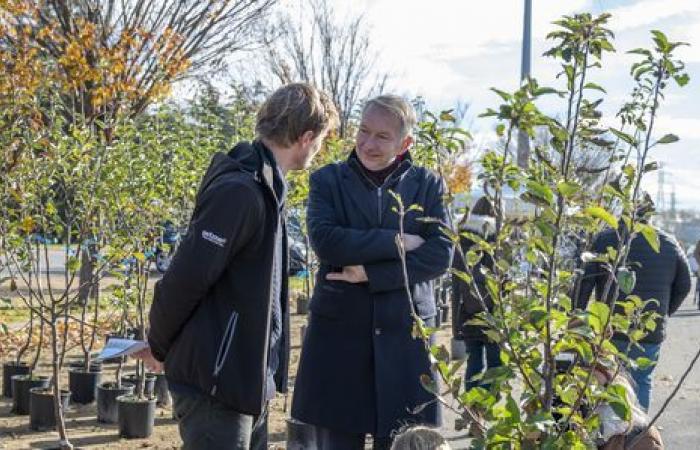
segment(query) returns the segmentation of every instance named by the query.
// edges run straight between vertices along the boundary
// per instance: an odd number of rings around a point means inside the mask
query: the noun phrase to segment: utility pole
[[[532,0],[524,0],[524,13],[523,34],[521,64],[521,75],[520,77],[521,85],[526,82],[531,75],[531,45],[532,11]],[[519,168],[527,168],[529,159],[530,147],[529,136],[523,130],[519,130],[518,139],[517,160]]]

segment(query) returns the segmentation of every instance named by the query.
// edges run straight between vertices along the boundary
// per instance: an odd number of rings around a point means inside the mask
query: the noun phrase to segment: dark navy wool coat
[[[346,162],[326,166],[311,175],[308,215],[308,227],[311,243],[321,263],[310,307],[310,315],[295,386],[292,415],[295,419],[336,431],[350,433],[369,433],[382,437],[406,424],[417,423],[437,425],[440,421],[439,407],[433,396],[422,387],[419,377],[430,372],[429,358],[422,342],[412,338],[411,306],[405,290],[403,273],[395,241],[399,226],[398,214],[391,209],[397,205],[389,190],[399,194],[406,208],[413,204],[421,205],[423,212],[412,211],[405,218],[405,232],[422,236],[426,243],[407,255],[408,276],[415,308],[422,318],[433,318],[436,313],[433,280],[446,272],[450,264],[452,244],[440,230],[440,225],[417,220],[420,216],[447,220],[443,199],[443,184],[440,178],[424,168],[414,166],[407,157],[381,187],[375,186],[359,168],[359,162],[354,152]],[[326,274],[350,265],[364,265],[369,282],[357,284],[326,280]],[[430,404],[414,415],[415,409]]]

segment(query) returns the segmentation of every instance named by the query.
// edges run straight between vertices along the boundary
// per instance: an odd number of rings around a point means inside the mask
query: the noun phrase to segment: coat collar
[[[355,151],[353,151],[345,162],[340,167],[343,181],[348,186],[347,193],[357,208],[370,223],[383,224],[391,211],[391,207],[396,205],[396,200],[387,192],[390,190],[400,195],[405,208],[409,207],[413,202],[420,187],[420,182],[416,168],[413,164],[410,154],[406,155],[397,169],[389,176],[381,187],[374,185],[363,173]]]

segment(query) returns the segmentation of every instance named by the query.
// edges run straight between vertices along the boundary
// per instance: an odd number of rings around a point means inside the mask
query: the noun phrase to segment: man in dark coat
[[[443,274],[449,266],[452,244],[437,224],[418,220],[421,216],[447,221],[442,180],[424,168],[415,166],[407,150],[412,142],[411,129],[415,122],[415,114],[409,103],[397,96],[380,96],[366,103],[356,140],[356,149],[345,162],[328,165],[311,175],[308,214],[308,227],[311,244],[321,263],[310,308],[310,316],[297,376],[291,417],[316,426],[316,449],[325,450],[363,449],[366,434],[374,435],[374,449],[389,448],[392,433],[407,424],[416,423],[435,425],[439,423],[439,408],[434,396],[421,386],[420,376],[430,374],[430,364],[423,342],[411,336],[412,325],[411,310],[396,242],[400,217],[391,209],[397,205],[389,190],[399,194],[405,207],[418,203],[424,210],[408,212],[405,221],[408,279],[416,312],[430,323],[436,314],[433,280]]]
[[[306,167],[335,119],[335,110],[328,98],[310,85],[298,83],[279,88],[262,106],[258,114],[256,128],[258,140],[240,143],[228,154],[216,154],[202,181],[188,230],[168,270],[156,285],[150,315],[149,350],[140,355],[152,366],[164,361],[165,372],[174,402],[174,409],[185,449],[267,449],[267,404],[277,391],[286,392],[289,346],[289,319],[287,289],[287,238],[283,211],[286,191],[285,172]]]
[[[665,338],[667,318],[677,310],[689,292],[691,286],[690,269],[684,252],[674,237],[656,228],[660,243],[660,251],[656,253],[643,236],[639,234],[632,240],[628,260],[632,269],[636,274],[636,283],[631,295],[637,295],[644,301],[654,298],[659,303],[651,302],[647,308],[656,311],[660,316],[656,322],[656,328],[640,341],[641,348],[630,344],[627,335],[617,334],[613,336],[613,342],[620,351],[625,352],[632,358],[648,357],[654,364],[647,368],[631,368],[630,372],[636,384],[636,392],[640,405],[647,411],[651,401],[652,375],[655,364],[658,360],[661,344]],[[597,299],[601,299],[609,273],[603,269],[600,263],[587,263],[577,303],[578,307],[585,309],[591,295],[595,289]],[[619,248],[618,231],[608,228],[596,236],[592,250],[596,253],[604,253],[608,247]],[[623,299],[627,295],[621,292],[619,298]],[[626,232],[623,228],[619,233],[624,236]]]

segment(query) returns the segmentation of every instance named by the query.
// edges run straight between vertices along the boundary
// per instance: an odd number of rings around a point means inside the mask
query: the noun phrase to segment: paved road
[[[666,398],[671,394],[679,379],[700,347],[700,312],[690,296],[670,320],[667,337],[662,346],[660,359],[654,374],[654,388],[650,416],[652,417],[658,412]],[[698,362],[675,398],[671,402],[658,422],[665,445],[666,450],[700,450],[700,362]],[[464,449],[469,447],[469,441],[464,431],[454,432],[454,414],[447,412],[443,432],[453,449]]]

